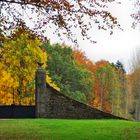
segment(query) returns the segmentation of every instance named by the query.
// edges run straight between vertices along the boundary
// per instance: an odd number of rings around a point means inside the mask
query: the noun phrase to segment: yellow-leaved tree
[[[41,47],[42,43],[40,39],[38,38],[27,29],[22,27],[23,28],[19,28],[12,33],[9,37],[6,37],[2,45],[0,53],[1,53],[1,66],[0,73],[4,73],[0,75],[0,79],[4,79],[3,80],[3,82],[0,80],[0,86],[1,84],[4,89],[5,86],[6,90],[1,90],[0,94],[0,98],[2,98],[2,103],[5,104],[14,104],[12,103],[19,105],[34,105],[35,103],[35,70],[36,70],[38,66],[37,62],[42,62],[46,64],[47,58],[47,54],[45,50]],[[50,77],[47,74],[46,76],[48,80],[47,81],[53,86],[57,88],[57,86],[52,82]],[[12,98],[10,98],[14,96],[14,103]],[[3,99],[2,97],[3,94]]]
[[[18,83],[15,81],[14,80],[10,74],[10,73],[7,72],[4,68],[2,63],[0,63],[0,104],[8,104],[13,102],[12,99],[13,101],[13,96],[12,92],[13,94],[13,89],[16,88]]]

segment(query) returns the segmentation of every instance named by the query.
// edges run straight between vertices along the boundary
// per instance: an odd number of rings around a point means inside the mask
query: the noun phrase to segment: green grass
[[[119,120],[76,120],[46,119],[13,119],[9,120],[3,119],[4,120],[0,120],[0,140],[140,140],[140,122],[135,122]]]

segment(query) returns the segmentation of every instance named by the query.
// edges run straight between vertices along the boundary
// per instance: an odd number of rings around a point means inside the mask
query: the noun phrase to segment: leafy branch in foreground
[[[112,32],[114,27],[120,26],[119,25],[116,17],[112,16],[112,14],[108,11],[107,6],[110,2],[111,3],[115,2],[115,0],[110,1],[108,0],[105,1],[101,0],[77,0],[73,1],[67,0],[0,0],[0,20],[1,18],[0,28],[7,29],[12,29],[19,25],[20,21],[24,22],[34,30],[37,34],[41,34],[45,32],[47,28],[55,26],[55,30],[54,33],[58,35],[60,38],[65,37],[66,37],[72,41],[72,42],[77,43],[77,41],[74,30],[80,31],[83,38],[83,39],[87,39],[94,43],[93,39],[87,32],[95,27],[95,23],[96,24],[98,29],[102,29],[105,30],[109,29],[111,34]]]

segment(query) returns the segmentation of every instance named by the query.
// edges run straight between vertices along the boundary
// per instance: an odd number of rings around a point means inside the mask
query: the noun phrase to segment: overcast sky
[[[132,11],[134,7],[132,4],[135,0],[117,0],[122,2],[120,3],[122,4],[109,4],[109,9],[112,14],[113,15],[118,18],[118,20],[123,30],[115,29],[113,35],[110,35],[108,31],[104,31],[95,29],[91,29],[90,33],[92,36],[97,42],[96,44],[90,44],[88,40],[83,41],[78,32],[78,31],[73,30],[79,35],[77,36],[78,40],[79,48],[85,52],[86,56],[92,60],[94,62],[95,62],[102,59],[107,60],[111,62],[115,62],[119,60],[123,63],[127,72],[129,72],[129,64],[131,63],[131,59],[136,49],[136,48],[140,48],[140,28],[135,30],[131,28],[132,22],[132,18],[129,16],[134,12]],[[51,29],[46,29],[46,33],[45,35],[50,39],[51,43],[55,43],[60,42],[60,41],[57,36],[53,33],[52,29],[54,29],[55,29],[55,27],[53,28],[53,24]],[[28,21],[28,17],[26,16],[25,15],[25,19],[31,27],[32,23]],[[66,39],[62,41],[69,45],[69,43]],[[35,14],[31,16],[35,16],[35,20],[37,16]]]
[[[112,14],[117,17],[120,24],[123,29],[123,31],[121,30],[115,29],[113,35],[109,35],[109,33],[104,31],[98,30],[94,30],[94,32],[92,33],[94,37],[97,41],[97,44],[91,44],[86,41],[80,40],[79,43],[80,48],[83,50],[88,57],[89,58],[95,62],[96,61],[103,59],[107,60],[111,62],[115,62],[118,60],[120,60],[124,65],[127,72],[129,72],[129,66],[131,62],[130,61],[134,52],[136,48],[140,47],[140,30],[136,29],[135,30],[131,28],[132,20],[130,16],[131,12],[132,14],[132,9],[134,8],[131,1],[129,0],[123,0],[121,4],[116,5],[111,5],[109,8]],[[51,38],[51,42],[56,42],[58,41],[54,35]]]
[[[131,28],[132,20],[130,16],[131,12],[132,14],[132,9],[134,8],[132,4],[129,0],[123,0],[122,4],[117,6],[114,6],[110,7],[111,10],[114,15],[117,16],[120,23],[124,31],[119,30],[115,30],[113,35],[111,35],[111,36],[106,33],[102,31],[100,31],[96,32],[96,37],[98,41],[98,43],[92,47],[91,48],[89,44],[89,47],[85,48],[85,47],[83,48],[84,45],[83,42],[80,46],[82,47],[86,53],[87,56],[94,61],[100,60],[101,59],[105,59],[110,61],[111,62],[115,62],[118,60],[120,60],[124,65],[128,73],[129,71],[130,65],[133,54],[134,53],[136,48],[140,47],[140,30],[136,29],[135,30]]]

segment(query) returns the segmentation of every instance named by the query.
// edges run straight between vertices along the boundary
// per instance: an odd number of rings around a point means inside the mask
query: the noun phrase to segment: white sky
[[[124,65],[127,72],[129,72],[129,66],[132,55],[136,48],[140,47],[140,30],[136,29],[135,30],[131,28],[132,20],[130,16],[131,12],[132,14],[132,9],[134,8],[130,1],[131,0],[123,0],[122,3],[122,4],[115,5],[111,5],[110,8],[111,13],[117,17],[119,22],[124,30],[125,31],[117,30],[116,28],[113,34],[114,35],[109,35],[109,33],[104,31],[94,30],[93,35],[97,41],[99,43],[95,44],[91,44],[86,41],[80,40],[79,43],[80,49],[82,49],[88,57],[89,58],[95,62],[96,61],[103,59],[107,60],[111,62],[115,62],[118,60],[120,60]],[[55,37],[53,38],[52,36],[51,41],[53,42],[57,42],[56,38]]]
[[[83,41],[80,37],[78,31],[74,31],[78,34],[78,41],[80,48],[81,49],[85,52],[86,56],[92,60],[94,61],[92,62],[98,61],[102,59],[107,60],[114,63],[118,60],[120,60],[124,65],[127,72],[129,72],[129,65],[132,58],[134,52],[136,48],[140,48],[140,29],[135,30],[131,28],[132,20],[130,16],[131,13],[133,13],[132,10],[135,7],[131,4],[136,0],[117,0],[122,2],[120,3],[122,4],[113,4],[109,5],[109,9],[112,14],[113,15],[117,17],[120,24],[123,29],[123,31],[119,30],[120,29],[115,29],[113,35],[109,35],[109,32],[104,31],[100,30],[94,29],[94,31],[91,30],[90,33],[97,42],[96,44],[90,44],[88,40]],[[63,42],[59,40],[57,36],[52,33],[52,29],[47,29],[45,35],[50,38],[51,42],[52,43],[61,42]],[[33,19],[36,19],[36,15],[35,14],[31,16],[34,16],[35,18]],[[68,44],[67,40],[64,40],[65,43]],[[31,21],[30,23],[29,22],[30,26],[32,25]],[[25,16],[24,18],[26,19],[27,17]]]
[[[118,60],[120,60],[124,65],[128,73],[129,71],[129,65],[132,58],[132,56],[136,48],[140,47],[140,30],[136,29],[135,30],[131,28],[132,20],[130,16],[130,15],[132,12],[132,5],[129,0],[123,0],[122,4],[117,6],[113,6],[111,10],[113,14],[117,17],[124,31],[119,30],[115,30],[113,35],[111,35],[111,36],[104,32],[97,32],[96,35],[98,42],[97,44],[92,47],[90,47],[84,48],[85,51],[87,56],[94,61],[100,60],[101,59],[105,59],[110,61],[111,62],[115,62]],[[80,47],[82,45],[81,43]]]

